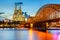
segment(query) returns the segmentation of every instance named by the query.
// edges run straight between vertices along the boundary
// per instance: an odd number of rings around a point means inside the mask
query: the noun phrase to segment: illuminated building
[[[22,12],[23,14],[21,7],[22,2],[18,2],[20,3],[15,3],[15,8],[13,17],[13,21],[25,21],[25,16],[23,16]]]

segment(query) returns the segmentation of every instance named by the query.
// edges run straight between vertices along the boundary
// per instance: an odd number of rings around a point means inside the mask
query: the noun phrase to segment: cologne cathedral
[[[15,8],[13,17],[13,21],[23,21],[24,23],[26,16],[26,11],[25,13],[23,12],[21,7],[22,3],[23,2],[18,2],[20,3],[15,3]],[[24,14],[24,15],[23,16],[23,14]]]

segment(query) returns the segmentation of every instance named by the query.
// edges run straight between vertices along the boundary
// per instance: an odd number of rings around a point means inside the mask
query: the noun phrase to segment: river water
[[[37,40],[37,36],[36,35],[32,29],[18,29],[20,30],[13,29],[9,29],[5,28],[7,29],[0,29],[0,40]]]
[[[51,40],[60,40],[60,30],[48,30],[48,33],[52,34],[52,36]]]
[[[48,34],[52,34],[52,38],[50,38],[50,35],[47,35],[47,33],[46,32],[37,31],[32,29],[18,29],[18,30],[13,28],[13,29],[10,29],[10,28],[9,29],[5,28],[5,29],[0,29],[0,40],[47,40],[47,38],[48,38],[48,40],[52,39],[51,40],[60,40],[60,30],[48,30]],[[48,38],[49,37],[49,38]]]

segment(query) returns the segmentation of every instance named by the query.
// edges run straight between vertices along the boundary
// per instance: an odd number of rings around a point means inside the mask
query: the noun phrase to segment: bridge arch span
[[[36,15],[35,18],[36,16],[36,21],[43,21],[53,19],[60,18],[60,4],[47,4],[45,5],[41,8],[40,8],[36,14]]]

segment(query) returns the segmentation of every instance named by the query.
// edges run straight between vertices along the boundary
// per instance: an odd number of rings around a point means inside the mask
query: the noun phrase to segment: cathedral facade
[[[15,8],[13,17],[13,21],[25,21],[25,16],[23,16],[23,11],[22,13],[21,4],[23,3],[15,3]]]

